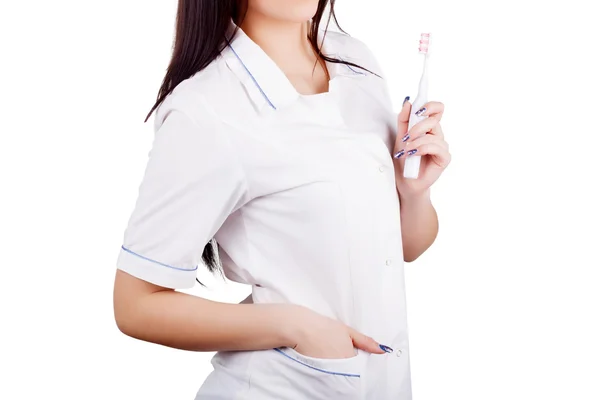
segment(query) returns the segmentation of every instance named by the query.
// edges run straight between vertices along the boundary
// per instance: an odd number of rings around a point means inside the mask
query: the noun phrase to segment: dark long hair
[[[207,67],[222,51],[226,47],[229,40],[227,33],[231,20],[235,21],[236,25],[240,26],[244,18],[247,4],[245,0],[179,0],[178,7],[172,57],[156,99],[155,103],[146,117],[145,122],[179,83]],[[336,63],[344,63],[368,71],[364,68],[351,62],[336,59],[325,56],[321,51],[321,45],[318,41],[318,33],[321,21],[328,4],[331,10],[327,23],[326,30],[332,19],[337,27],[341,31],[334,10],[335,0],[319,0],[317,10],[313,18],[308,34],[308,38],[315,52],[321,60]],[[202,259],[211,272],[218,271],[220,267],[212,240],[203,249]]]

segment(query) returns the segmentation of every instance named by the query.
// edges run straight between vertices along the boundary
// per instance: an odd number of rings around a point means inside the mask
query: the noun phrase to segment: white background
[[[406,265],[413,386],[415,400],[600,399],[600,297],[598,123],[600,25],[589,1],[447,1],[337,0],[341,27],[370,46],[386,73],[396,107],[407,94],[415,98],[421,63],[416,51],[421,31],[432,32],[430,100],[442,101],[447,107],[442,123],[454,160],[432,193],[442,226],[436,244],[416,262]],[[209,354],[186,352],[137,341],[118,332],[112,316],[112,288],[116,259],[127,220],[133,207],[152,138],[152,126],[142,122],[153,101],[169,59],[176,1],[107,0],[101,1],[2,1],[0,8],[1,73],[0,144],[1,203],[0,222],[2,272],[0,349],[1,399],[191,399],[210,370]],[[192,289],[190,293],[230,302],[242,300],[249,289],[200,275],[212,290]]]

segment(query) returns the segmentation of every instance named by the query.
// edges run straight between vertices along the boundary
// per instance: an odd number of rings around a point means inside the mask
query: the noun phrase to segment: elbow
[[[131,337],[135,337],[134,333],[136,330],[135,328],[136,324],[135,313],[127,309],[131,307],[124,304],[116,295],[113,301],[113,310],[114,318],[116,325],[120,332],[126,335]]]
[[[116,308],[114,313],[116,326],[120,332],[128,336],[132,336],[131,331],[132,333],[131,325],[131,321],[125,316],[120,313],[116,312]]]
[[[113,297],[113,309],[114,319],[118,329],[124,334],[131,337],[142,340],[148,340],[147,335],[148,327],[152,313],[148,312],[154,308],[148,303],[156,292],[168,291],[173,292],[173,289],[158,286],[145,281],[128,274],[120,270],[117,270],[114,286]]]
[[[419,244],[405,245],[403,249],[403,253],[404,261],[408,263],[416,261],[419,257],[427,251],[433,243],[435,239],[434,236],[431,240]]]
[[[128,336],[132,337],[136,337],[135,333],[143,322],[141,317],[142,313],[140,307],[144,293],[136,286],[136,279],[118,270],[115,280],[113,291],[113,312],[114,320],[119,331]]]
[[[404,248],[403,256],[406,263],[410,263],[415,261],[423,254],[425,250],[421,251],[416,250],[412,249],[407,246],[407,247]]]
[[[410,263],[416,261],[419,257],[421,255],[416,255],[408,254],[410,255],[405,254],[404,256],[404,260],[406,263]]]

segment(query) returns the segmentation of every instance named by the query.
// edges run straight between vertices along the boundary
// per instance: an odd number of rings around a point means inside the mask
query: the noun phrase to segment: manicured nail
[[[385,345],[380,344],[379,347],[384,351],[387,353],[389,353],[393,352],[393,349]]]
[[[395,158],[399,158],[403,156],[405,152],[405,151],[403,148],[401,151],[397,152],[394,156]]]
[[[407,134],[402,138],[402,142],[406,142],[410,137],[409,134]]]
[[[403,107],[405,103],[410,100],[410,96],[406,96],[403,102]]]
[[[415,115],[420,116],[426,111],[426,108],[424,107],[415,112]]]
[[[414,149],[410,150],[407,154],[407,155],[411,156],[409,155],[414,155],[417,151],[417,149]]]

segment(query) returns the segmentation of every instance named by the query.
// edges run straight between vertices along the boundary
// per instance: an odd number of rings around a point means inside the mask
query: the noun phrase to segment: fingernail
[[[423,115],[421,114],[426,111],[426,108],[424,107],[415,112],[415,115],[419,116]]]
[[[403,156],[405,152],[405,151],[403,148],[401,151],[397,152],[394,156],[395,158],[399,158]]]
[[[387,353],[389,353],[393,352],[393,349],[385,345],[380,344],[379,347],[384,351]]]
[[[402,138],[402,142],[406,142],[410,137],[409,134],[407,134]]]
[[[414,149],[410,150],[407,154],[407,155],[411,156],[409,155],[414,155],[417,151],[417,149]]]
[[[410,96],[406,96],[403,102],[403,107],[405,103],[410,100]]]

